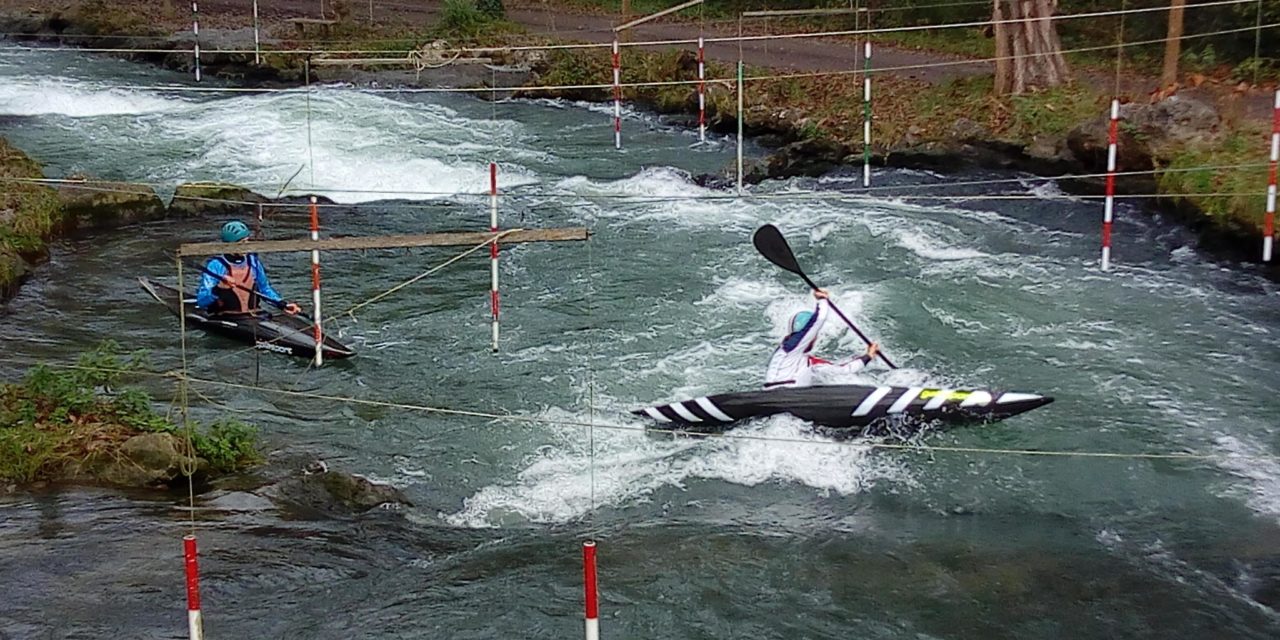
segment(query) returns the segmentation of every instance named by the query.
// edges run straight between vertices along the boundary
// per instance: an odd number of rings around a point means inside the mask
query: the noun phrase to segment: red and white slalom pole
[[[320,254],[318,248],[313,248],[311,252],[312,272],[312,292],[315,350],[315,365],[320,367],[323,363],[323,342],[320,278]],[[317,198],[313,194],[310,198],[310,235],[313,242],[319,242],[319,227]]]
[[[585,597],[585,640],[598,640],[599,634],[596,562],[596,541],[588,540],[583,542],[584,579]]]
[[[192,4],[193,18],[194,52],[194,66],[195,80],[200,83],[201,80],[200,49],[199,39],[198,10],[197,2],[193,0]]]
[[[1105,193],[1104,216],[1102,235],[1101,269],[1105,271],[1109,270],[1111,253],[1111,239],[1114,204],[1115,176],[1117,161],[1119,99],[1113,99],[1111,106],[1108,139],[1108,150],[1107,173],[1105,185]]]
[[[621,107],[620,64],[620,53],[619,42],[615,33],[615,38],[612,45],[612,61],[613,83],[614,105],[614,120],[615,148],[620,150],[621,146],[620,126],[621,128]]]
[[[499,300],[498,277],[498,243],[495,239],[490,245],[491,267],[491,302],[492,324],[492,352],[498,352],[499,330]],[[490,231],[494,234],[498,233],[498,201],[497,178],[497,164],[491,161],[490,166]]]
[[[1269,176],[1264,224],[1263,262],[1271,262],[1275,231],[1274,227],[1277,199],[1277,182],[1278,164],[1280,164],[1280,88],[1275,95],[1273,121],[1270,149]]]
[[[698,98],[699,114],[698,118],[699,132],[699,142],[705,142],[706,125],[705,110],[705,55],[704,38],[699,35],[697,60],[698,64]]]
[[[202,640],[203,636],[202,619],[199,591],[199,576],[196,539],[194,535],[187,535],[183,537],[184,547],[185,570],[189,635],[190,640]]]

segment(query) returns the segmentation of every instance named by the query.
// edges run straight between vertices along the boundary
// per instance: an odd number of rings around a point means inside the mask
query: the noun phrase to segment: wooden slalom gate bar
[[[238,250],[248,253],[269,253],[346,250],[360,250],[429,247],[472,246],[495,240],[500,235],[503,243],[584,241],[590,239],[587,227],[567,227],[546,229],[524,229],[509,231],[504,235],[480,231],[358,237],[344,237],[315,240],[305,239],[247,242],[237,246]],[[181,257],[222,255],[227,252],[227,244],[219,242],[203,242],[180,244],[176,253]]]

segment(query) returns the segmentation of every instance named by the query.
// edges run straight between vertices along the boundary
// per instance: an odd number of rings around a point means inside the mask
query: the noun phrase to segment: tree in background
[[[993,0],[993,31],[996,42],[996,66],[995,89],[998,94],[1019,94],[1060,85],[1070,80],[1070,72],[1061,51],[1061,44],[1054,21],[1050,19],[1057,10],[1058,0]]]
[[[1161,79],[1161,87],[1166,88],[1176,83],[1178,76],[1178,63],[1181,53],[1181,41],[1184,25],[1184,12],[1186,0],[1171,0],[1170,10],[1169,14]]]

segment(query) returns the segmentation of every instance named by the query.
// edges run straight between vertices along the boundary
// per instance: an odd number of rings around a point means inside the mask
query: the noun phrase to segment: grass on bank
[[[1260,237],[1266,202],[1267,169],[1269,132],[1260,127],[1252,126],[1230,132],[1219,145],[1211,149],[1199,151],[1187,150],[1180,153],[1163,168],[1168,170],[1159,175],[1159,190],[1166,194],[1186,194],[1176,198],[1195,207],[1216,221],[1217,226],[1232,228]],[[1237,167],[1241,165],[1254,165],[1232,169],[1213,169],[1209,167]],[[1219,195],[1198,195],[1194,194],[1223,194]]]
[[[0,481],[24,483],[41,480],[56,480],[71,467],[110,455],[129,438],[143,433],[165,433],[184,438],[185,429],[155,411],[150,396],[139,389],[119,386],[134,372],[141,371],[146,361],[142,353],[122,354],[118,345],[109,341],[81,356],[75,368],[57,369],[43,365],[33,366],[19,382],[0,384]],[[256,429],[233,419],[196,427],[192,441],[196,456],[205,459],[214,473],[231,473],[260,461]]]
[[[14,285],[14,281],[24,269],[24,258],[36,257],[45,251],[45,242],[62,221],[61,207],[52,189],[38,184],[20,182],[15,180],[44,178],[40,165],[0,137],[0,295]]]

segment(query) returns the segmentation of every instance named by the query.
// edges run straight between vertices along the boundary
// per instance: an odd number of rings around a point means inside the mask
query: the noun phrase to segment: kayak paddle
[[[780,231],[777,227],[771,224],[765,224],[756,231],[753,236],[753,243],[756,249],[768,260],[778,266],[799,276],[814,290],[820,289],[805,273],[799,265],[792,250]],[[832,300],[828,299],[827,302],[836,313],[866,344],[870,345],[872,341],[856,327],[852,321],[842,313]],[[878,355],[890,369],[898,369],[881,350]]]

